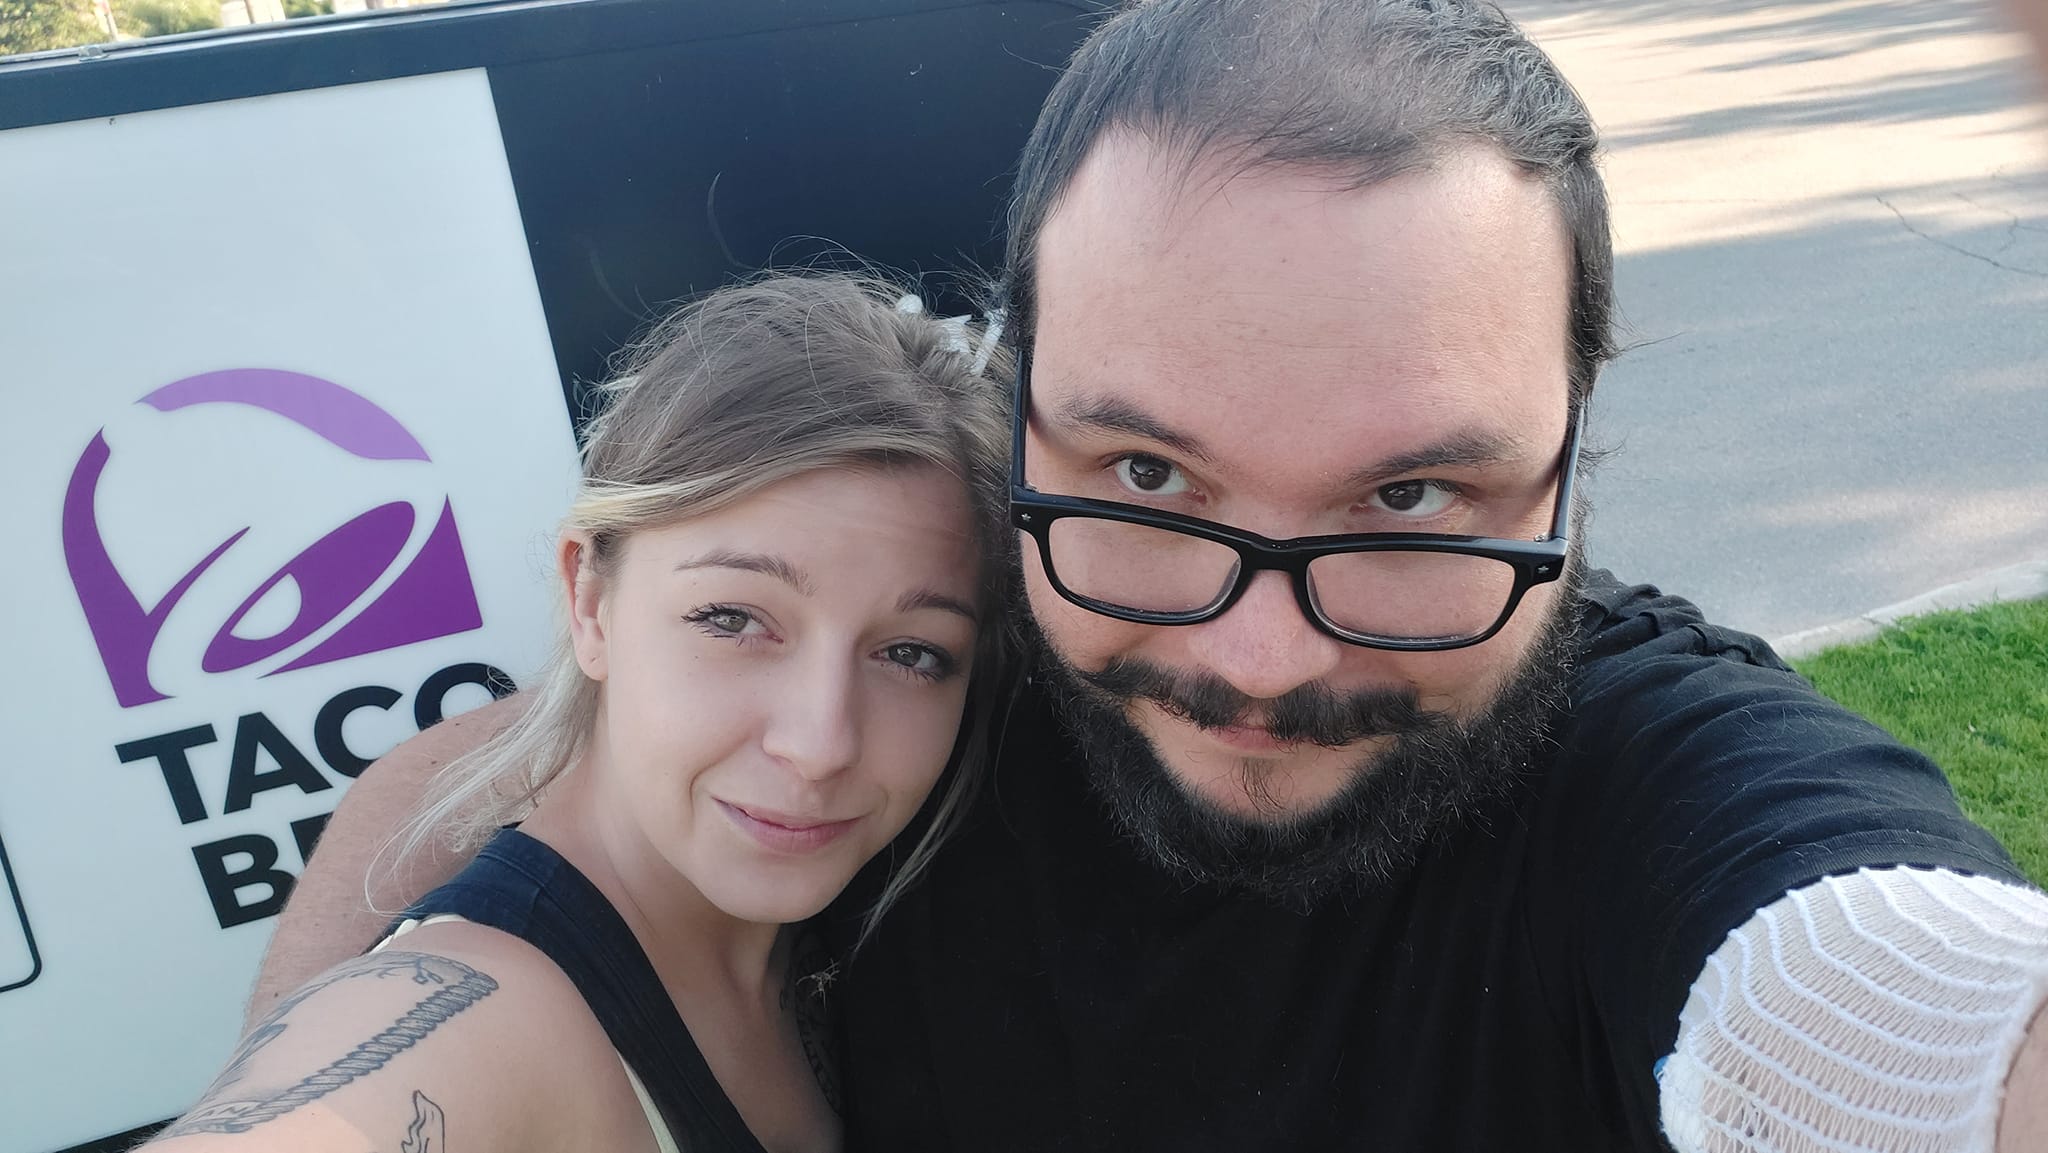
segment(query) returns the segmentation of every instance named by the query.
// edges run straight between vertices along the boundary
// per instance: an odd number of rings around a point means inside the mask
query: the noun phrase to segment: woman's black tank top
[[[455,878],[421,898],[399,921],[449,914],[514,935],[538,948],[573,982],[621,1057],[644,1085],[682,1153],[765,1153],[719,1085],[631,929],[594,884],[545,843],[509,828],[500,831]]]

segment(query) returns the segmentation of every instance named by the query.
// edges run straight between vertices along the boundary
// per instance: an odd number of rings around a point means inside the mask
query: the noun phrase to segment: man
[[[2048,1149],[2048,898],[2025,887],[1999,846],[1959,815],[1938,769],[1814,693],[1755,639],[1707,625],[1689,605],[1584,570],[1573,534],[1581,415],[1609,345],[1611,251],[1590,117],[1548,60],[1494,10],[1453,0],[1163,0],[1119,14],[1088,39],[1053,92],[1022,159],[1011,223],[1009,318],[1022,362],[1016,527],[1038,659],[1017,696],[982,808],[833,986],[845,1023],[849,1140],[872,1149],[1652,1149]],[[436,763],[503,721],[489,712],[420,737],[356,784],[281,926],[265,989],[285,988],[373,936],[377,920],[347,896]],[[399,901],[434,881],[432,866],[395,884]]]

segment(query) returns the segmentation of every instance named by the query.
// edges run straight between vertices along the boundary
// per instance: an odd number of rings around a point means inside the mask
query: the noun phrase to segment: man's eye
[[[1424,480],[1413,480],[1384,485],[1376,490],[1371,502],[1379,507],[1405,517],[1420,519],[1435,515],[1445,510],[1458,495],[1456,488],[1444,482]]]
[[[1177,467],[1159,458],[1145,455],[1132,455],[1121,458],[1115,466],[1118,479],[1130,492],[1151,496],[1178,495],[1188,490],[1188,483]]]

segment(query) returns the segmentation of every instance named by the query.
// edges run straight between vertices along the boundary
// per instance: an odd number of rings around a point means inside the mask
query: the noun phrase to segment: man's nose
[[[860,755],[862,722],[857,661],[834,654],[821,654],[799,663],[798,675],[772,689],[778,699],[770,703],[770,718],[763,739],[763,751],[808,781],[820,781],[856,763]]]
[[[1242,693],[1257,699],[1271,699],[1332,673],[1343,655],[1345,644],[1323,633],[1304,615],[1288,575],[1277,570],[1256,573],[1240,599],[1218,618],[1188,628],[1190,652],[1206,671],[1220,677]]]

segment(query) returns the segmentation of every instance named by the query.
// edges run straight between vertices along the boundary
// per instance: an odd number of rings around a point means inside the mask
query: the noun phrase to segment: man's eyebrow
[[[1502,431],[1480,431],[1466,430],[1450,435],[1423,447],[1398,454],[1352,471],[1346,482],[1348,487],[1365,487],[1437,468],[1480,467],[1519,459],[1526,455],[1527,438]]]
[[[905,594],[896,604],[897,613],[907,613],[923,609],[935,609],[955,613],[966,618],[971,622],[979,623],[979,615],[970,603],[929,589],[921,589]]]
[[[679,572],[703,568],[725,568],[760,573],[778,578],[806,596],[813,594],[814,586],[808,575],[786,559],[776,555],[732,550],[717,550],[676,564],[673,571]]]
[[[1054,416],[1060,423],[1134,435],[1158,443],[1195,460],[1205,463],[1212,461],[1212,456],[1194,436],[1176,430],[1132,403],[1116,397],[1083,395],[1069,398],[1055,406]]]

